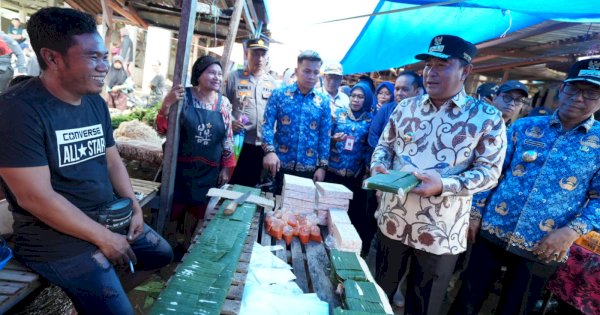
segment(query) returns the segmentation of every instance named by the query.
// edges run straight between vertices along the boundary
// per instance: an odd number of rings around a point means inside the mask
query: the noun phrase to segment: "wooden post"
[[[506,82],[509,78],[509,68],[505,68],[503,74],[502,83]]]
[[[170,214],[172,204],[177,156],[179,140],[180,122],[179,122],[182,106],[182,100],[172,105],[169,111],[167,139],[164,150],[163,161],[161,185],[160,203],[156,230],[163,235],[166,221]],[[194,31],[197,1],[182,1],[179,32],[173,80],[173,87],[181,84],[185,84],[187,77],[192,36]]]
[[[112,32],[114,27],[113,20],[113,12],[112,8],[108,5],[107,0],[101,0],[102,12],[102,17],[103,25],[106,27],[104,37],[105,47],[109,50],[109,54],[112,49],[111,44],[112,46]],[[112,63],[112,54],[110,54],[110,60]]]
[[[228,31],[227,37],[225,43],[221,63],[223,67],[223,83],[227,80],[228,75],[230,71],[230,67],[229,63],[232,49],[234,44],[243,8],[244,0],[236,0]]]

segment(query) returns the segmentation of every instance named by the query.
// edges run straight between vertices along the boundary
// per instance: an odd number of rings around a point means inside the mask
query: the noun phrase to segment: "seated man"
[[[98,94],[102,89],[108,69],[107,52],[92,16],[72,9],[51,7],[42,9],[31,16],[28,28],[33,48],[43,71],[41,75],[10,88],[0,98],[0,174],[14,220],[15,255],[40,275],[63,289],[71,299],[79,314],[135,314],[113,266],[125,266],[138,269],[156,269],[172,261],[172,250],[166,241],[144,223],[141,209],[135,198],[128,175],[116,148],[107,105]],[[117,198],[115,194],[129,203],[132,207],[121,207],[121,221],[102,220],[104,207]],[[118,222],[127,222],[130,216],[130,223],[119,226]]]

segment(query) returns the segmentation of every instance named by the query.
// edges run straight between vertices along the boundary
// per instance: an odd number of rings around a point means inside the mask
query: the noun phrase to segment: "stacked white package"
[[[351,222],[347,212],[347,210],[343,209],[336,208],[332,208],[326,213],[328,214],[327,221],[327,225],[330,231],[332,231],[334,223],[343,224],[351,224]]]
[[[313,181],[311,179],[294,176],[285,174],[284,177],[284,182],[282,192],[283,208],[290,210],[294,213],[300,214],[301,213],[312,213],[315,209],[315,204],[316,188]]]
[[[354,252],[360,254],[362,245],[362,241],[355,228],[352,224],[345,223],[341,223],[333,222],[331,229],[331,234],[334,239],[335,248],[343,251],[347,251]]]
[[[349,200],[353,198],[353,192],[343,185],[339,184],[323,182],[316,182],[316,188],[323,198],[334,199],[344,199]]]

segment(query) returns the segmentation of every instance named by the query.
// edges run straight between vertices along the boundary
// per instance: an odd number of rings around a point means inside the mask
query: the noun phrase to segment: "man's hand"
[[[127,239],[129,243],[133,243],[135,241],[140,237],[144,230],[144,226],[143,215],[141,208],[134,208],[130,225],[128,234]]]
[[[324,181],[325,176],[326,172],[325,169],[321,168],[319,168],[314,172],[313,179],[316,182],[320,182]]]
[[[429,173],[421,173],[416,171],[412,174],[420,180],[421,180],[421,184],[414,188],[411,192],[412,192],[423,197],[428,197],[440,195],[442,192],[442,187],[443,189],[441,178],[439,174],[435,172]]]
[[[476,237],[481,227],[481,218],[473,218],[469,220],[469,224],[467,232],[467,241],[471,243],[475,243],[476,239]]]
[[[218,186],[221,186],[225,184],[230,180],[229,173],[229,169],[225,167],[223,167],[219,173],[217,182]]]
[[[232,119],[232,128],[234,133],[239,133],[244,129],[244,125],[240,122],[239,121],[234,119],[233,121]]]
[[[280,161],[278,157],[275,152],[270,152],[264,156],[263,159],[263,168],[267,170],[269,172],[271,176],[275,177],[277,172],[280,170]]]
[[[125,265],[132,261],[134,265],[137,263],[137,259],[125,236],[107,230],[106,235],[102,238],[102,242],[97,245],[102,253],[115,265]]]
[[[347,135],[342,132],[337,132],[339,133],[335,133],[332,137],[333,142],[340,142],[345,140]]]
[[[562,261],[565,257],[574,241],[578,239],[580,235],[572,229],[568,227],[564,227],[559,229],[549,232],[540,242],[533,252],[536,255],[542,260],[546,262],[555,261]]]
[[[385,166],[382,165],[378,165],[371,169],[371,176],[375,176],[373,175],[378,174],[380,173],[383,174],[387,174],[389,173]]]

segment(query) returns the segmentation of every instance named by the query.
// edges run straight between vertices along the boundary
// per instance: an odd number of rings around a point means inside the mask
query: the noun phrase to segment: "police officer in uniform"
[[[229,75],[226,87],[226,96],[232,101],[234,121],[232,121],[234,133],[238,134],[244,132],[244,141],[237,165],[231,179],[230,183],[254,187],[260,180],[262,168],[263,151],[261,147],[262,141],[261,125],[267,100],[276,86],[276,81],[266,70],[269,46],[269,39],[257,38],[246,41],[246,53],[247,67],[243,70],[235,70]]]

